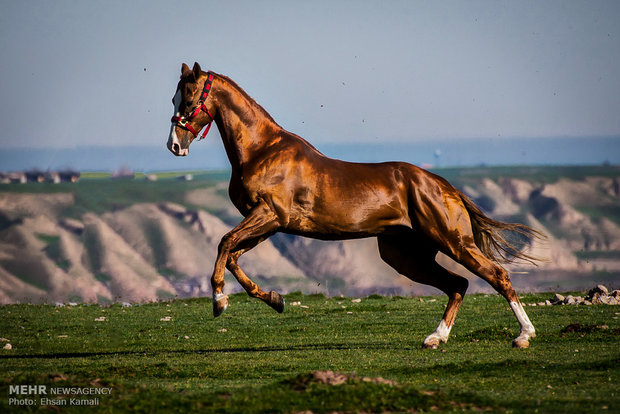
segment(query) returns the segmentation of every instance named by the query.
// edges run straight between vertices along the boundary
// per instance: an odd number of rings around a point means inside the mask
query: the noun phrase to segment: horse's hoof
[[[430,337],[426,338],[422,346],[426,349],[437,349],[439,346],[440,342],[439,338],[435,337]]]
[[[214,296],[213,305],[213,311],[214,317],[218,317],[219,316],[227,309],[228,305],[228,296],[223,294],[218,294]]]
[[[269,306],[270,306],[279,313],[282,313],[284,310],[285,302],[283,297],[278,293],[274,291],[270,291]]]
[[[528,338],[517,337],[512,343],[513,347],[522,349],[529,348],[529,342]]]

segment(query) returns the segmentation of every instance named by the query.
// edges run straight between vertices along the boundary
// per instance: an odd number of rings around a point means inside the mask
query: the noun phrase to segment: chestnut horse
[[[515,347],[528,347],[535,330],[513,288],[507,271],[498,264],[514,258],[533,259],[509,243],[501,234],[505,231],[517,232],[529,238],[542,236],[539,232],[523,225],[504,223],[488,218],[462,193],[441,177],[405,162],[355,163],[328,158],[303,139],[279,126],[272,117],[230,78],[211,72],[203,72],[196,62],[192,69],[183,63],[179,83],[173,99],[174,113],[167,147],[176,156],[187,156],[191,143],[204,127],[216,123],[232,168],[229,190],[231,201],[245,218],[221,239],[211,280],[214,316],[218,316],[228,307],[228,297],[223,293],[225,268],[230,271],[250,296],[261,299],[280,313],[285,308],[282,295],[273,291],[267,293],[247,277],[238,264],[239,257],[275,233],[281,232],[326,240],[335,240],[376,237],[381,258],[398,272],[414,281],[436,287],[448,295],[447,307],[438,328],[424,340],[424,347],[435,348],[447,339],[468,286],[468,280],[442,267],[434,260],[439,250],[487,282],[507,299],[520,325],[520,335],[512,342]]]

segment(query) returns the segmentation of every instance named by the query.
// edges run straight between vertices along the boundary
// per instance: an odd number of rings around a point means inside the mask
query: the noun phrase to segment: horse
[[[202,129],[204,138],[213,121],[217,125],[232,169],[228,192],[232,203],[244,217],[238,225],[222,237],[211,278],[213,314],[218,317],[229,305],[228,296],[223,293],[225,268],[229,270],[249,296],[260,299],[281,314],[284,309],[284,299],[275,291],[265,292],[245,274],[238,264],[238,257],[278,232],[326,240],[337,240],[376,237],[381,258],[399,273],[414,281],[438,288],[448,296],[447,306],[437,329],[424,339],[423,347],[434,349],[447,341],[468,286],[468,280],[440,266],[435,260],[437,253],[442,252],[488,283],[507,300],[520,326],[520,333],[513,341],[514,347],[527,348],[536,331],[513,288],[508,272],[500,265],[515,259],[533,261],[537,259],[520,250],[504,236],[505,232],[514,232],[530,240],[545,236],[540,232],[522,224],[500,222],[487,217],[469,198],[440,176],[406,162],[357,163],[328,158],[303,138],[282,128],[264,109],[230,78],[220,74],[203,71],[197,62],[191,69],[183,62],[180,77],[173,99],[174,111],[167,147],[175,156],[187,156],[190,145]]]

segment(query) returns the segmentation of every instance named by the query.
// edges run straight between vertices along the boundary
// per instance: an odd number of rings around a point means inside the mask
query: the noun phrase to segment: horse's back
[[[294,135],[285,133],[278,144],[273,146],[269,155],[271,168],[267,168],[269,180],[259,180],[272,186],[269,192],[282,204],[281,211],[286,211],[287,230],[320,238],[362,237],[379,234],[390,228],[416,230],[445,215],[446,206],[460,207],[460,192],[439,176],[412,164],[401,161],[391,161],[376,163],[351,162],[327,157],[306,141]]]

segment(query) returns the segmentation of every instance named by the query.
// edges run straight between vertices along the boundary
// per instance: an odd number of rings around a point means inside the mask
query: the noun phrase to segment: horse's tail
[[[509,263],[517,259],[529,262],[535,264],[543,259],[526,253],[522,251],[505,237],[504,232],[512,232],[523,237],[529,241],[536,239],[546,239],[545,234],[526,225],[517,223],[507,223],[495,220],[488,217],[465,195],[461,192],[461,198],[469,214],[474,235],[474,242],[487,258],[497,263]]]

